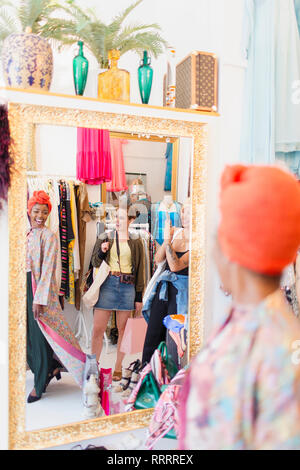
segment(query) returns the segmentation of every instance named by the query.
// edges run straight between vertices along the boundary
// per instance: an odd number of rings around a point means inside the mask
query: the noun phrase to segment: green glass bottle
[[[148,104],[150,96],[152,86],[153,76],[153,70],[151,66],[151,59],[148,55],[148,51],[144,51],[143,58],[140,65],[138,69],[138,79],[140,92],[142,103]]]
[[[74,84],[76,95],[83,95],[85,88],[87,79],[89,62],[83,54],[83,42],[78,40],[79,50],[78,54],[73,60],[73,72]]]

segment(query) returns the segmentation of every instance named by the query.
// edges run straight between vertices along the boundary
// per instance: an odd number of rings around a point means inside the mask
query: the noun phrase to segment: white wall
[[[166,150],[166,143],[155,142],[135,141],[129,140],[127,144],[123,146],[125,173],[147,173],[147,187],[145,188],[147,192],[151,197],[152,202],[160,201],[163,197],[164,193],[164,183],[166,167],[166,160],[165,156]]]
[[[158,23],[162,29],[161,34],[176,51],[176,59],[179,63],[185,56],[195,50],[199,50],[217,53],[222,63],[224,59],[232,63],[240,62],[241,11],[244,0],[188,0],[184,2],[180,0],[145,0],[130,15],[125,23]],[[61,52],[54,51],[54,73],[50,92],[75,94],[73,84],[72,61],[79,47],[75,44]],[[149,105],[162,105],[163,93],[163,77],[166,72],[167,55],[163,54],[157,59],[152,58],[152,64],[154,71],[153,85]],[[111,2],[100,2],[96,0],[77,0],[80,5],[86,8],[86,4],[93,6],[102,20],[108,22],[116,15],[130,4],[129,0],[115,0]],[[120,58],[119,66],[129,71],[131,75],[131,102],[141,102],[138,86],[137,71],[140,61],[138,54],[129,52]],[[99,71],[99,67],[94,57],[85,48],[85,54],[89,61],[89,74],[84,96],[97,97],[97,75]],[[0,79],[0,85],[4,81]]]
[[[215,131],[215,135],[210,134],[210,146],[214,156],[209,162],[207,232],[207,251],[206,288],[206,317],[205,321],[206,327],[206,338],[212,328],[220,319],[227,307],[229,299],[226,298],[220,289],[219,279],[212,258],[212,254],[217,228],[219,215],[218,208],[219,181],[222,170],[226,164],[234,163],[239,160],[240,135],[245,67],[243,59],[241,46],[243,25],[243,0],[211,0],[207,2],[209,6],[208,20],[210,25],[209,30],[209,43],[219,56],[219,110],[220,114],[219,129]]]

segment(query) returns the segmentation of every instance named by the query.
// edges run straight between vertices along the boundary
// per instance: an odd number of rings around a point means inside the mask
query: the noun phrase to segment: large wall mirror
[[[204,324],[206,151],[207,142],[205,125],[182,121],[56,108],[9,103],[9,116],[14,145],[15,170],[9,200],[10,254],[10,373],[10,448],[42,448],[147,426],[153,410],[127,410],[128,395],[117,390],[118,382],[114,382],[110,391],[110,413],[90,420],[83,414],[82,391],[78,385],[84,355],[95,352],[95,339],[93,335],[94,309],[85,305],[78,290],[79,282],[88,271],[97,240],[103,240],[120,225],[120,201],[126,200],[126,207],[136,208],[128,229],[129,236],[140,240],[143,247],[143,293],[156,269],[155,256],[162,244],[166,220],[170,220],[178,235],[187,225],[189,235],[188,246],[188,250],[189,266],[181,275],[188,275],[188,304],[184,330],[166,329],[166,340],[171,355],[179,367],[185,366],[202,345]],[[52,213],[45,224],[56,235],[58,243],[53,253],[47,252],[47,261],[55,257],[55,272],[49,282],[49,290],[54,279],[58,287],[60,316],[54,321],[46,315],[42,323],[43,335],[51,346],[55,361],[65,362],[60,381],[51,381],[41,399],[27,404],[27,398],[35,386],[31,362],[38,367],[34,350],[28,360],[28,348],[31,348],[32,332],[28,315],[28,297],[35,294],[34,278],[28,266],[38,265],[37,270],[42,269],[45,261],[37,252],[36,237],[30,238],[34,231],[38,232],[44,214],[27,217],[27,199],[40,189],[51,195]],[[103,306],[104,293],[96,311],[105,314],[105,330],[98,353],[100,368],[117,370],[116,362],[127,368],[138,359],[142,364],[144,352],[119,357],[118,334],[122,334],[122,324],[134,315],[121,299],[116,307]],[[108,148],[110,153],[110,177],[96,178],[97,169],[87,169],[87,148],[91,156],[96,142],[100,143],[104,153]],[[73,232],[64,243],[62,206]],[[69,242],[84,230],[84,243],[79,241],[77,248]],[[65,322],[73,336],[61,335],[59,322]],[[88,207],[80,204],[84,193]],[[153,335],[147,333],[148,349]],[[31,261],[28,261],[28,245],[31,249]],[[183,215],[185,204],[189,204],[189,210]],[[69,253],[65,261],[64,247]],[[108,292],[115,288],[107,285]],[[33,279],[29,289],[29,276]]]

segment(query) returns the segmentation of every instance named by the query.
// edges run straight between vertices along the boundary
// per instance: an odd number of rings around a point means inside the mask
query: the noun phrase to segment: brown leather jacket
[[[131,251],[132,263],[132,273],[135,277],[135,287],[136,293],[135,302],[142,302],[142,297],[144,290],[145,286],[144,273],[144,250],[142,242],[138,236],[133,234],[129,234],[129,238],[128,243]],[[91,260],[92,266],[98,268],[104,259],[109,265],[110,251],[115,238],[115,231],[110,232],[101,234],[97,240],[94,247]],[[108,251],[106,253],[102,253],[101,246],[104,241],[109,241],[110,246]]]

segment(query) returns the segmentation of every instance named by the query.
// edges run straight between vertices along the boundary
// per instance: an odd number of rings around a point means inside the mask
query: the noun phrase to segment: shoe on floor
[[[41,399],[41,395],[40,397],[31,395],[32,394],[29,394],[27,399],[27,403],[32,403],[37,401]]]

